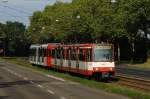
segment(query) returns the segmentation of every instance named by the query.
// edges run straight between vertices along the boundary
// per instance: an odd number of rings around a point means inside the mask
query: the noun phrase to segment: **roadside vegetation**
[[[65,78],[63,79],[74,81],[86,86],[98,89],[103,90],[107,92],[109,92],[119,94],[130,97],[130,98],[135,99],[150,99],[150,95],[149,93],[145,93],[141,91],[129,88],[124,87],[117,84],[117,81],[115,81],[111,83],[98,82],[96,81],[86,79],[86,78],[74,76],[67,73],[60,73],[52,70],[48,70],[48,69],[36,66],[33,66],[27,62],[27,60],[20,59],[16,58],[12,58],[6,57],[8,58],[0,58],[8,62],[15,63],[13,64],[18,64],[19,66],[23,66],[28,68],[34,71],[37,70],[35,71],[47,73],[58,77]]]
[[[131,68],[142,69],[149,69],[150,71],[150,57],[149,59],[148,57],[147,62],[141,63],[132,63],[129,61],[119,61],[115,63],[118,65],[122,65],[130,68],[131,66]]]

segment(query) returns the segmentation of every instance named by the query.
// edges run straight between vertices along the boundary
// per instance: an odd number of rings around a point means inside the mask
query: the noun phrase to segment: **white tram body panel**
[[[31,45],[30,47],[31,51],[30,49],[31,53],[30,51],[31,56],[30,54],[29,58],[29,62],[32,64],[38,64],[38,50],[40,46],[41,45]]]
[[[39,57],[40,61],[38,64],[43,66],[47,66],[47,61],[46,50],[48,46],[48,44],[42,44],[40,47],[40,49],[42,53]],[[43,54],[44,53],[46,54]]]

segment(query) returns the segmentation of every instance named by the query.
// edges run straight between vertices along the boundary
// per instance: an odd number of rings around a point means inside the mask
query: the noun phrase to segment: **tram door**
[[[92,60],[92,49],[90,48],[80,48],[79,51],[79,55],[78,53],[80,63],[79,64],[79,68],[83,70],[87,70],[88,69],[87,62],[91,62]]]

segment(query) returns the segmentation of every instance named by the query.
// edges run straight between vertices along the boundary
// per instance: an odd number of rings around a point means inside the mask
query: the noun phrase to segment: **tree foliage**
[[[8,55],[23,55],[23,53],[21,53],[21,49],[22,51],[25,50],[27,44],[29,44],[28,39],[27,41],[27,36],[25,30],[26,30],[25,25],[22,25],[24,24],[17,22],[13,22],[9,21],[7,22],[5,23],[7,24],[0,24],[0,34],[1,40],[0,40],[2,43],[0,44],[3,49],[5,50],[5,54]]]
[[[146,46],[146,49],[148,49],[148,37],[150,25],[150,0],[116,0],[116,2],[111,2],[111,0],[72,0],[72,2],[70,3],[57,2],[53,5],[49,5],[45,7],[44,11],[40,12],[39,11],[34,13],[32,17],[30,19],[31,23],[28,29],[28,32],[30,36],[31,41],[35,43],[43,42],[44,39],[50,39],[56,41],[56,40],[60,41],[76,43],[91,42],[99,42],[103,41],[104,42],[108,42],[117,44],[123,38],[127,38],[129,42],[129,46],[131,46],[131,51],[134,55],[135,46],[135,42],[140,39],[138,38],[140,37]],[[145,36],[140,36],[143,34]]]

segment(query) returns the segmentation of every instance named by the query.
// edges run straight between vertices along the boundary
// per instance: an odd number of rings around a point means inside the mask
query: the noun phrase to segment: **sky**
[[[55,3],[57,1],[69,2],[72,0],[0,0],[0,23],[5,23],[7,21],[18,21],[23,23],[28,26],[30,24],[29,20],[29,16],[32,16],[33,12],[36,11],[40,11],[44,10],[44,9],[46,5],[51,5]]]

